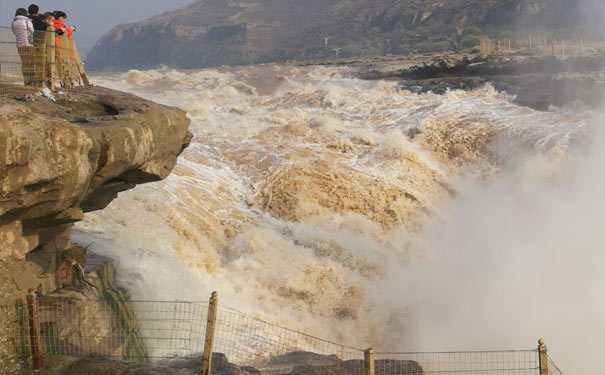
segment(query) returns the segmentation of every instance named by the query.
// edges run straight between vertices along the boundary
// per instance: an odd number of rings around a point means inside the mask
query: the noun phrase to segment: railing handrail
[[[76,82],[89,87],[88,79],[73,38],[64,33],[62,35],[56,34],[54,27],[49,26],[47,30],[35,30],[29,46],[18,46],[16,38],[13,34],[11,28],[6,26],[0,26],[0,63],[3,75],[0,76],[0,94],[6,93],[8,89],[20,86],[20,76],[23,76],[22,85],[27,87],[40,88],[46,86],[55,91],[62,87],[68,89],[73,87]]]

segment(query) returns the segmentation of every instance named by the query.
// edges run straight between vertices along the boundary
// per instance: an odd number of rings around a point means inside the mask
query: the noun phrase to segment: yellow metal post
[[[374,353],[374,349],[373,348],[369,348],[364,351],[364,375],[375,375]]]
[[[539,339],[538,343],[539,345],[538,350],[540,375],[548,375],[548,366],[547,347],[543,339]]]
[[[38,303],[33,287],[28,290],[27,301],[29,315],[30,337],[32,360],[34,370],[41,370],[43,366],[42,347]]]
[[[63,83],[65,88],[72,88],[72,84],[71,79],[69,75],[69,38],[66,32],[61,37],[61,60],[62,72],[60,72]]]
[[[90,86],[90,84],[85,71],[78,52],[74,42],[72,38],[70,47],[72,50],[77,73],[82,82],[85,86]]]
[[[56,52],[55,33],[55,27],[49,27],[45,33],[45,39],[44,44],[46,51],[46,68],[45,72],[46,76],[45,78],[50,81],[51,84],[49,88],[53,89],[55,84],[59,81],[59,76],[57,66]]]
[[[218,292],[212,292],[209,302],[207,323],[206,330],[204,350],[203,354],[201,374],[204,375],[210,375],[211,372],[213,344],[216,322],[217,309],[218,301]]]

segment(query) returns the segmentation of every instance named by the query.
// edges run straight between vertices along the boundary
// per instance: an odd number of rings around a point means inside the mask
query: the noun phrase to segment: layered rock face
[[[53,242],[67,240],[69,236],[59,236],[58,231],[66,225],[82,219],[84,212],[102,209],[121,191],[132,188],[137,184],[163,179],[170,173],[178,155],[188,143],[190,136],[187,129],[189,122],[183,111],[155,104],[131,95],[100,88],[80,88],[62,96],[56,103],[43,99],[19,102],[12,99],[0,99],[0,227],[1,257],[21,258],[30,251]],[[55,243],[55,247],[62,248],[65,244]]]
[[[176,68],[196,68],[221,65],[244,65],[293,59],[322,58],[350,55],[398,53],[402,44],[414,44],[424,41],[453,41],[465,27],[473,25],[489,30],[498,30],[566,28],[582,25],[588,27],[584,10],[587,0],[455,0],[444,1],[354,0],[248,0],[236,1],[214,0],[199,0],[192,4],[174,11],[133,24],[119,26],[100,39],[85,60],[88,70],[124,70],[132,68],[154,68],[164,65]]]
[[[132,95],[101,88],[77,88],[56,97],[54,102],[42,97],[30,95],[14,98],[0,98],[0,270],[0,335],[6,339],[0,342],[0,367],[9,370],[17,365],[13,355],[19,350],[14,339],[16,316],[15,306],[22,305],[26,292],[31,288],[44,295],[67,296],[74,298],[109,298],[118,305],[123,296],[111,286],[113,271],[112,265],[104,261],[88,264],[87,275],[83,274],[86,263],[91,261],[86,249],[70,244],[72,224],[83,218],[83,213],[104,208],[121,192],[140,184],[166,178],[176,163],[177,157],[188,144],[191,136],[188,130],[189,122],[183,111],[153,103]]]

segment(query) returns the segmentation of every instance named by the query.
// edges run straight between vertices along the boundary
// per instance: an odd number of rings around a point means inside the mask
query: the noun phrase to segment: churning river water
[[[301,331],[357,347],[374,347],[381,350],[415,350],[530,349],[536,347],[538,338],[545,337],[551,356],[564,371],[594,373],[605,334],[604,250],[605,183],[603,141],[598,114],[575,106],[542,112],[513,104],[512,98],[487,86],[476,91],[452,91],[443,95],[415,94],[399,90],[396,82],[357,80],[340,68],[269,65],[192,71],[158,70],[97,75],[93,83],[124,91],[185,110],[191,120],[192,142],[167,180],[140,186],[122,194],[103,211],[89,213],[77,227],[76,239],[93,250],[116,259],[120,284],[136,299],[205,300],[217,289],[222,303]]]

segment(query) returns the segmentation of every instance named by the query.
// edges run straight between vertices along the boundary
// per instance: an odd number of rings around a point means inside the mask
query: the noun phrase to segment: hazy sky
[[[178,8],[184,5],[194,2],[194,0],[103,0],[99,1],[91,0],[0,0],[0,26],[9,26],[18,7],[27,8],[32,1],[40,7],[40,11],[64,10],[68,16],[66,24],[78,26],[77,33],[74,37],[80,53],[83,59],[87,53],[98,39],[117,25],[137,21]]]

